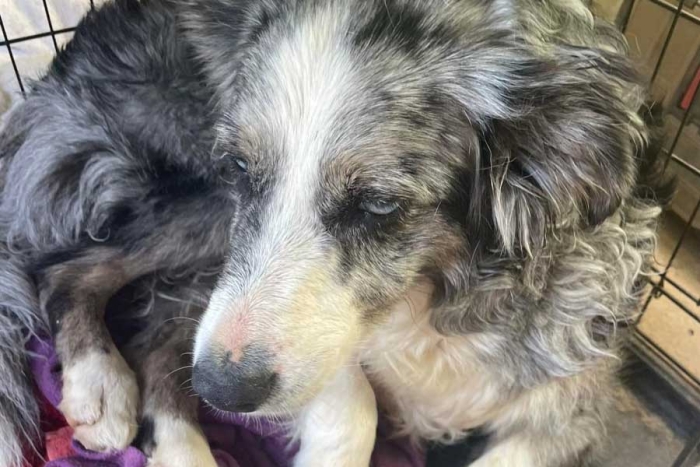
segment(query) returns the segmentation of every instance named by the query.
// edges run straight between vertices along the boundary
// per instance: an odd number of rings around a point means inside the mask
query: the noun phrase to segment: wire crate
[[[0,48],[5,50],[9,59],[16,81],[17,87],[22,94],[25,94],[27,85],[25,71],[21,70],[13,48],[20,47],[25,44],[33,43],[46,38],[51,40],[55,52],[58,52],[62,42],[70,39],[70,34],[75,28],[75,22],[68,27],[57,28],[53,25],[57,24],[52,15],[52,11],[47,0],[41,0],[46,21],[46,29],[42,31],[38,31],[32,34],[14,34],[8,30],[10,25],[6,22],[5,13],[0,9],[0,30],[2,34],[2,40],[0,43]],[[95,0],[85,0],[84,10],[95,8]],[[75,10],[79,12],[79,7],[83,5],[77,5]],[[75,20],[78,18],[68,18],[68,21]]]
[[[700,221],[700,194],[696,194],[681,223],[676,219],[675,226],[661,225],[661,244],[666,238],[665,255],[657,247],[655,270],[656,274],[649,278],[649,292],[642,306],[641,314],[634,333],[632,349],[643,360],[659,372],[684,397],[696,407],[700,406],[700,318],[700,243],[695,244],[698,233],[696,224]],[[659,54],[651,63],[649,76],[652,92],[657,91],[657,84],[666,64],[666,72],[677,76],[684,73],[691,77],[682,80],[682,95],[673,95],[664,106],[666,113],[667,143],[664,150],[664,168],[691,185],[700,188],[700,165],[687,149],[681,151],[682,137],[691,131],[691,121],[695,120],[700,86],[700,54],[684,69],[675,69],[669,56],[678,47],[683,47],[678,29],[682,26],[694,29],[694,34],[700,37],[700,15],[694,12],[692,2],[680,0],[676,4],[666,0],[624,0],[617,16],[618,27],[631,39],[629,28],[636,7],[645,2],[672,17],[666,31],[658,31],[663,34]],[[697,467],[700,463],[700,433],[693,437],[674,463],[672,467]],[[669,320],[671,315],[677,316],[678,326],[669,326],[675,334],[666,339],[684,340],[687,348],[683,351],[673,344],[667,345],[660,344],[656,327],[664,327],[663,320]],[[678,263],[691,259],[686,278],[677,273]],[[700,144],[692,152],[700,156]],[[699,258],[693,263],[690,255]],[[675,230],[675,235],[668,234],[670,230]]]

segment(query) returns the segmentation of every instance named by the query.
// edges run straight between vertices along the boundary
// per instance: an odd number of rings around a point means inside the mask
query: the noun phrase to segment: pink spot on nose
[[[239,312],[234,315],[230,321],[225,322],[217,333],[217,340],[222,344],[224,348],[230,352],[230,358],[232,362],[237,363],[243,358],[244,351],[247,345],[250,344],[248,335],[249,333],[249,323],[248,314],[244,312]]]

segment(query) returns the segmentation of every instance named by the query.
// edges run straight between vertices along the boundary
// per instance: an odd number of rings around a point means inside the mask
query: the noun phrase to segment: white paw
[[[199,430],[184,420],[166,416],[154,417],[155,425],[155,441],[156,445],[149,460],[148,467],[218,467],[212,454],[208,443]]]
[[[135,376],[116,348],[112,347],[109,353],[93,351],[63,370],[63,396],[59,408],[74,431],[74,437],[87,449],[104,452],[125,449],[135,437],[138,427],[136,419],[138,407],[139,393]]]
[[[514,439],[507,439],[499,443],[492,447],[478,459],[468,467],[536,467],[543,462],[537,462],[534,453],[533,455],[534,446],[526,441],[513,438]]]
[[[334,379],[305,409],[300,416],[297,428],[301,446],[293,462],[293,467],[366,467],[370,465],[370,460],[375,442],[378,416],[375,395],[361,368],[353,365],[340,370]]]

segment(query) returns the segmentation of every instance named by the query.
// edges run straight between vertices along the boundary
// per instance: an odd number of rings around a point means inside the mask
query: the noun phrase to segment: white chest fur
[[[439,334],[429,323],[429,306],[430,290],[422,287],[412,290],[406,300],[393,310],[390,320],[374,333],[368,341],[362,355],[363,364],[380,401],[386,406],[403,434],[434,440],[451,440],[462,436],[465,430],[477,427],[495,418],[507,400],[493,369],[486,366],[479,357],[485,350],[485,342],[493,343],[499,336],[483,334],[449,337]]]

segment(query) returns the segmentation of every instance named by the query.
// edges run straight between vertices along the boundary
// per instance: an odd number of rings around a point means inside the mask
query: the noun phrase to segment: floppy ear
[[[14,246],[30,246],[40,250],[74,245],[84,232],[98,232],[116,205],[129,196],[134,196],[138,178],[131,169],[128,149],[125,145],[106,137],[104,131],[84,113],[75,94],[69,90],[44,86],[40,82],[10,117],[11,123],[0,133],[0,154],[2,154],[0,210],[0,232],[3,241]]]
[[[599,50],[560,47],[558,56],[551,58],[532,57],[521,63],[518,75],[510,78],[507,92],[507,114],[490,119],[481,129],[481,169],[487,176],[481,176],[482,191],[488,194],[490,217],[503,249],[510,253],[531,255],[545,244],[551,229],[567,225],[588,227],[598,225],[614,213],[633,187],[636,170],[634,156],[635,146],[644,142],[644,127],[636,112],[638,96],[629,96],[628,91],[642,93],[634,73],[624,57]]]

